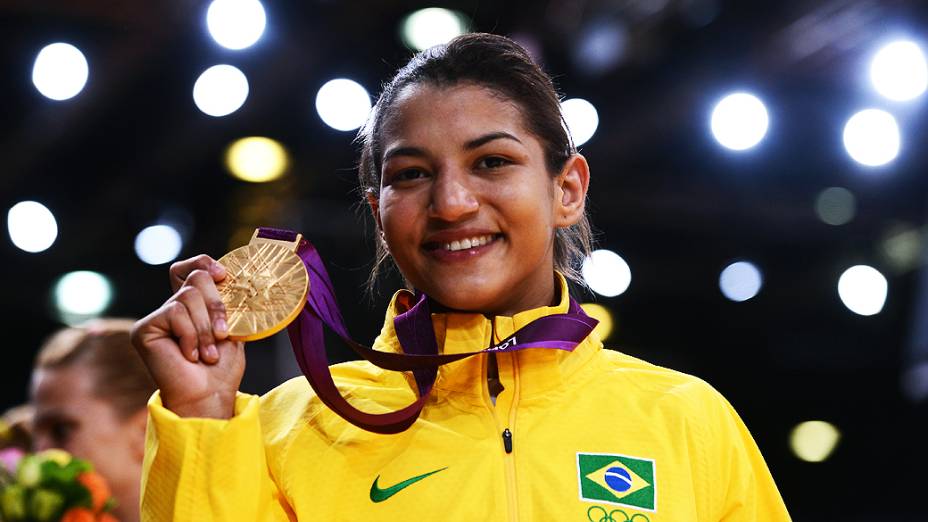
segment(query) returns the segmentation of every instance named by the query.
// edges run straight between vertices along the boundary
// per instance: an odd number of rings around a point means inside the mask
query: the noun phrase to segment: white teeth
[[[493,240],[492,236],[485,235],[461,240],[457,240],[444,244],[444,249],[450,251],[455,251],[473,248],[479,246],[483,246]]]

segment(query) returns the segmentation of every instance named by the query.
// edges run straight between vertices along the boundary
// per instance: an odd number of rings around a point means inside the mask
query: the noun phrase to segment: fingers
[[[184,283],[191,273],[197,270],[201,270],[210,274],[214,282],[220,281],[225,278],[226,272],[223,266],[208,255],[203,254],[181,261],[172,264],[169,271],[169,276],[172,292],[176,292]]]

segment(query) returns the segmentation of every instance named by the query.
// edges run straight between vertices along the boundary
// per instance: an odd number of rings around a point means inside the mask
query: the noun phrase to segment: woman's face
[[[416,85],[403,88],[383,129],[382,181],[379,199],[371,198],[372,206],[388,249],[399,268],[412,285],[448,308],[503,315],[550,304],[554,297],[553,259],[555,227],[572,224],[563,209],[565,200],[564,175],[554,176],[547,170],[541,142],[525,128],[519,108],[487,89],[470,83],[447,87]]]
[[[141,461],[144,449],[145,409],[128,419],[122,419],[110,404],[94,395],[92,387],[91,370],[79,363],[61,368],[36,370],[33,376],[32,389],[32,400],[35,408],[34,427],[34,444],[36,450],[55,448],[63,449],[78,457],[89,460],[107,481],[118,499],[138,484]]]

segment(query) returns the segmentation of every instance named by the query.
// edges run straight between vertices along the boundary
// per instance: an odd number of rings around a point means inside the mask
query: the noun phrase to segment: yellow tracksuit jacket
[[[430,399],[418,419],[409,430],[392,436],[366,432],[344,421],[321,404],[303,377],[290,380],[263,397],[239,394],[232,420],[182,419],[161,406],[158,394],[152,397],[142,483],[142,519],[149,521],[425,521],[579,521],[608,522],[789,521],[783,501],[750,434],[728,402],[704,381],[603,348],[594,333],[572,352],[532,349],[497,355],[503,390],[493,405],[487,392],[486,354],[442,366]],[[438,341],[444,353],[479,350],[501,340],[539,316],[567,311],[566,296],[558,306],[539,308],[508,317],[462,314],[432,315]],[[382,370],[364,361],[334,365],[331,370],[341,391],[357,408],[372,412],[396,410],[414,400],[414,380],[406,375]],[[374,347],[381,350],[400,350],[393,328],[395,297]]]

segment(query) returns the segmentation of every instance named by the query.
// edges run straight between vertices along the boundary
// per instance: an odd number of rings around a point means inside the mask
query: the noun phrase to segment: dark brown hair
[[[576,151],[561,112],[559,96],[550,77],[537,65],[520,45],[506,37],[483,33],[472,33],[455,38],[447,44],[435,46],[416,54],[383,88],[382,92],[358,138],[361,148],[359,179],[363,196],[379,197],[383,151],[382,137],[384,124],[393,115],[396,98],[406,86],[421,84],[447,87],[469,82],[489,89],[518,106],[524,120],[523,125],[542,143],[547,167],[552,176],[558,175],[568,160]],[[555,268],[568,278],[582,284],[577,265],[591,250],[591,229],[586,214],[580,221],[570,227],[556,229],[554,260]],[[383,263],[390,257],[379,235],[376,239],[377,255],[368,284],[372,287]]]
[[[130,342],[130,331],[134,320],[126,319],[99,319],[81,327],[64,328],[52,335],[40,349],[35,365],[36,369],[58,369],[81,365],[91,373],[93,395],[110,404],[120,418],[125,419],[145,407],[156,386],[145,366]]]

